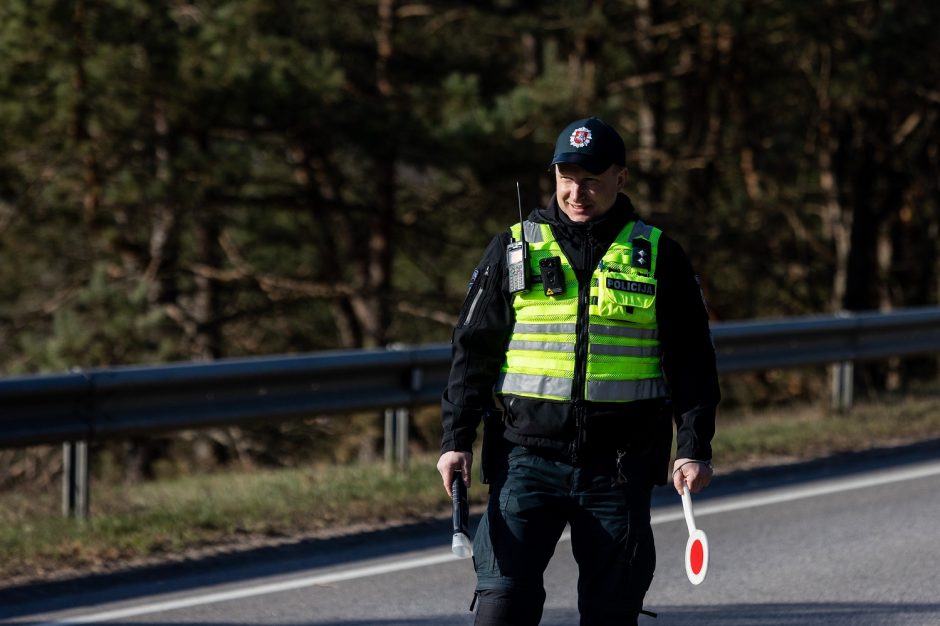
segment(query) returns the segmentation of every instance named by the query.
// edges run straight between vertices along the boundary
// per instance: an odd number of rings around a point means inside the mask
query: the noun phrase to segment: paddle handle
[[[687,484],[683,484],[682,502],[684,514],[688,529],[690,535],[696,531],[696,527],[692,508],[690,492]]]

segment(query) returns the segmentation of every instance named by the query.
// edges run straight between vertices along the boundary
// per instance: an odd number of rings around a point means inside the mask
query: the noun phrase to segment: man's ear
[[[627,167],[623,167],[618,174],[618,178],[617,179],[619,187],[619,190],[622,190],[625,186],[628,179],[629,172]]]

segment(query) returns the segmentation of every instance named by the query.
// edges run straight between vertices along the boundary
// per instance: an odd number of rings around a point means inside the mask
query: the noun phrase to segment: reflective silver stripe
[[[587,388],[587,400],[615,402],[631,401],[660,398],[667,395],[666,386],[662,378],[640,380],[618,381],[612,381],[600,380],[588,381]]]
[[[539,243],[543,242],[542,232],[539,224],[527,220],[523,222],[523,227],[526,241],[530,243]]]
[[[518,333],[537,334],[541,333],[560,334],[576,334],[576,324],[557,323],[551,324],[516,323],[513,329],[513,333]]]
[[[650,241],[652,236],[653,227],[645,224],[642,220],[637,219],[635,222],[631,232],[630,239],[641,237]]]
[[[645,329],[597,324],[591,324],[588,331],[592,333],[641,339],[658,339],[658,329]]]
[[[567,399],[571,397],[572,380],[568,378],[533,375],[514,373],[502,373],[496,386],[497,393],[508,394],[514,393],[556,398]]]
[[[625,346],[601,344],[592,344],[589,349],[592,354],[614,356],[655,357],[660,356],[661,352],[658,346]]]
[[[474,312],[484,292],[485,283],[481,283],[477,289],[463,324],[464,328],[470,326],[473,319]],[[489,272],[489,267],[487,267],[483,277],[484,282]]]
[[[529,350],[559,352],[573,352],[575,344],[567,342],[545,342],[537,341],[511,340],[508,347],[509,350]]]

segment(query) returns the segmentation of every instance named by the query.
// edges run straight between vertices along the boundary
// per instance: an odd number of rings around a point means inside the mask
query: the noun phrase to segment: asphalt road
[[[687,531],[678,496],[664,489],[655,495],[653,514],[659,564],[646,607],[659,613],[659,619],[641,618],[649,626],[789,626],[940,625],[940,445],[936,442],[901,451],[842,457],[826,461],[720,477],[710,490],[693,498],[698,526],[708,534],[711,556],[708,578],[695,588],[686,579],[682,560]],[[65,625],[70,624],[151,625],[428,626],[473,624],[468,608],[474,581],[471,563],[450,556],[448,523],[420,524],[336,541],[309,541],[249,554],[73,581],[0,590],[0,624]],[[577,625],[575,583],[577,575],[568,540],[562,540],[546,575],[548,598],[542,625]]]

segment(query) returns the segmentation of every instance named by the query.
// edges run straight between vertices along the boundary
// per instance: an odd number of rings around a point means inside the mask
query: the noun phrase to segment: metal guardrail
[[[214,362],[107,368],[0,379],[0,448],[66,442],[82,442],[164,432],[289,419],[322,414],[421,406],[437,402],[446,383],[450,365],[450,345],[438,344],[407,349],[330,352],[303,355],[219,360]],[[835,379],[840,388],[833,392],[845,406],[851,402],[851,363],[895,356],[940,353],[940,308],[917,308],[885,313],[870,312],[711,324],[721,373],[836,363],[847,365]],[[80,465],[84,462],[84,443],[77,453],[66,443],[66,458]],[[87,496],[79,496],[79,506],[87,506]],[[65,497],[75,502],[75,493]]]
[[[0,448],[78,440],[94,440],[185,429],[242,424],[265,420],[278,420],[321,414],[424,405],[438,401],[450,368],[450,345],[436,344],[397,350],[362,350],[147,366],[120,367],[0,379]],[[940,352],[940,308],[923,308],[884,313],[860,313],[712,324],[720,373],[869,360],[889,357]]]
[[[711,325],[717,352],[719,371],[723,373],[835,363],[868,361],[895,356],[907,356],[940,352],[940,307],[913,308],[884,313],[874,312],[846,313],[788,318],[777,320],[757,320]]]
[[[287,356],[221,360],[214,362],[125,367],[73,371],[69,373],[0,379],[0,447],[16,447],[74,440],[95,440],[178,430],[250,423],[265,420],[280,420],[320,414],[421,405],[436,401],[445,385],[450,354],[449,346],[425,346],[407,350],[366,350]]]

